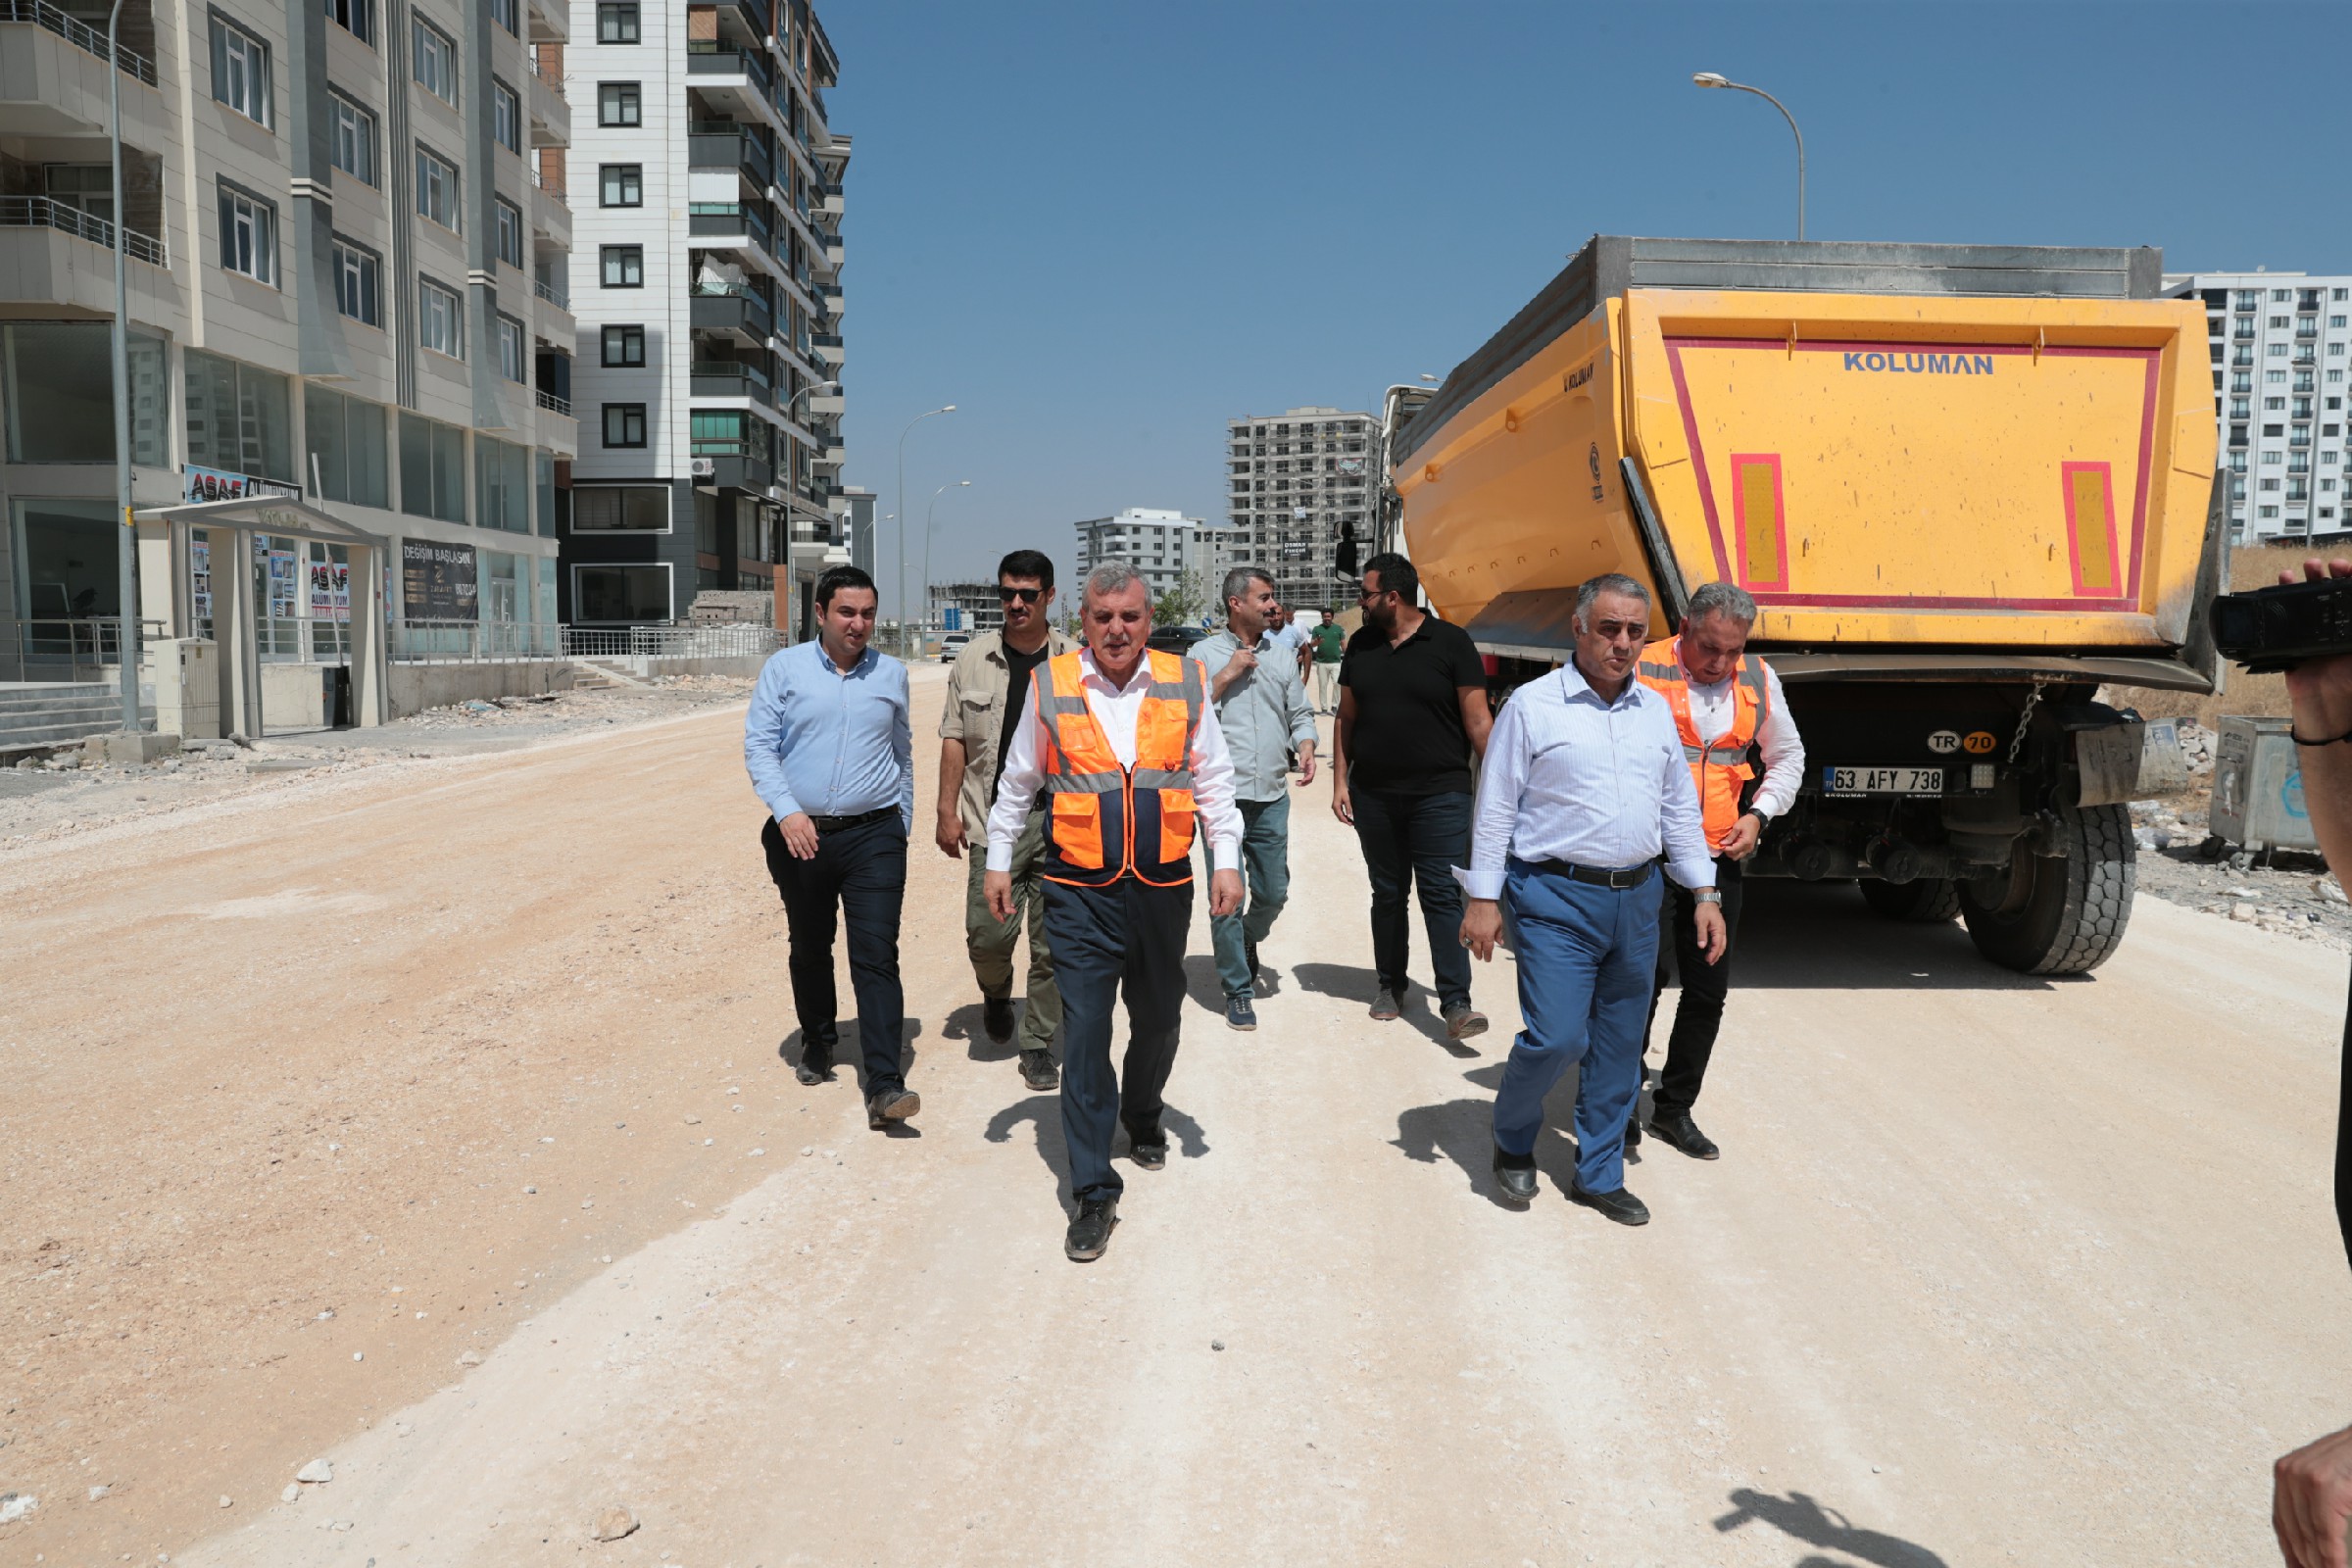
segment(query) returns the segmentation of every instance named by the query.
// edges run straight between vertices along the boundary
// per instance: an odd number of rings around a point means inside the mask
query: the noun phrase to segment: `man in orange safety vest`
[[[1669,883],[1651,1010],[1675,969],[1680,972],[1681,992],[1664,1068],[1654,1095],[1649,1132],[1692,1158],[1715,1159],[1721,1152],[1691,1117],[1718,1033],[1727,997],[1741,906],[1741,863],[1754,854],[1766,827],[1793,805],[1804,770],[1803,747],[1775,671],[1744,648],[1758,612],[1751,595],[1730,583],[1703,584],[1692,594],[1677,636],[1647,646],[1637,667],[1637,677],[1668,699],[1699,795],[1707,843],[1715,858],[1716,881],[1729,944],[1720,961],[1707,963],[1698,951],[1691,895]],[[1642,1140],[1638,1107],[1626,1133],[1629,1148]],[[1760,784],[1752,759],[1760,755],[1764,767]]]

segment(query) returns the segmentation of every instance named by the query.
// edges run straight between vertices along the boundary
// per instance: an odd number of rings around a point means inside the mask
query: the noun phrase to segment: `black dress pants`
[[[1110,1162],[1115,1130],[1122,1123],[1133,1142],[1159,1140],[1164,1090],[1177,1053],[1185,989],[1183,960],[1194,898],[1193,885],[1155,888],[1129,876],[1102,889],[1045,881],[1045,919],[1063,1009],[1061,1112],[1074,1197],[1079,1199],[1118,1197],[1124,1182]],[[1114,1010],[1123,999],[1130,1032],[1122,1075],[1110,1061]]]
[[[901,1060],[906,1004],[899,968],[898,942],[906,873],[907,838],[902,817],[896,811],[870,822],[819,834],[817,854],[807,861],[792,856],[773,817],[762,826],[761,845],[788,917],[790,980],[806,1052],[829,1062],[837,1043],[838,1004],[833,954],[838,912],[848,925],[848,949],[863,1062],[865,1096],[905,1087]]]
[[[1674,971],[1679,971],[1680,995],[1663,1072],[1653,1098],[1653,1117],[1690,1113],[1698,1097],[1719,1030],[1729,989],[1742,900],[1742,875],[1740,862],[1717,858],[1713,864],[1727,932],[1727,947],[1721,958],[1710,966],[1697,945],[1695,926],[1696,902],[1691,892],[1668,878],[1661,910],[1667,928],[1662,932],[1650,1012],[1653,1022],[1658,1000]]]

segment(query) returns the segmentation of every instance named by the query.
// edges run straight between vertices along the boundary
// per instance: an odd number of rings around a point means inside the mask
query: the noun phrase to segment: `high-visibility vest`
[[[1705,837],[1711,849],[1720,850],[1741,815],[1743,787],[1756,775],[1748,757],[1770,709],[1769,685],[1761,660],[1743,654],[1735,668],[1733,679],[1734,712],[1730,728],[1713,742],[1702,741],[1691,710],[1689,677],[1679,660],[1679,636],[1645,647],[1636,672],[1643,683],[1661,694],[1669,703],[1701,804]]]
[[[1137,719],[1135,765],[1123,767],[1085,698],[1079,652],[1054,657],[1033,674],[1032,707],[1044,730],[1041,758],[1048,807],[1046,878],[1082,888],[1109,886],[1128,874],[1152,887],[1189,884],[1196,810],[1189,758],[1206,699],[1201,664],[1174,654],[1147,649],[1151,681]]]

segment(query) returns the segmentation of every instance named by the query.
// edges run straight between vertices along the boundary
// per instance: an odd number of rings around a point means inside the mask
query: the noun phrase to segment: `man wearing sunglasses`
[[[1077,645],[1047,623],[1054,594],[1053,562],[1041,552],[1016,549],[1000,563],[998,591],[1004,618],[1003,631],[980,634],[959,655],[953,668],[939,732],[942,740],[936,843],[950,858],[964,858],[967,847],[982,847],[1007,751],[1035,669]],[[967,951],[983,996],[984,1025],[991,1040],[1002,1046],[1014,1037],[1013,955],[1026,915],[1029,943],[1026,1012],[1020,1019],[1019,1072],[1028,1088],[1051,1091],[1059,1083],[1053,1050],[1062,1017],[1044,922],[1040,876],[1045,853],[1042,793],[1014,849],[1011,871],[1015,907],[1010,918],[1000,919],[991,909],[985,892],[985,855],[968,855],[966,919]]]

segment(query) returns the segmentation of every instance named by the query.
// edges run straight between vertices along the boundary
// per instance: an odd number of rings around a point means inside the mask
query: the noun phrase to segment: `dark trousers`
[[[898,942],[906,874],[907,838],[902,818],[895,812],[870,823],[819,834],[816,856],[804,861],[791,855],[773,818],[763,824],[761,844],[788,915],[790,979],[805,1051],[828,1062],[837,1044],[838,1004],[833,955],[838,912],[848,925],[848,949],[863,1062],[865,1096],[905,1087],[901,1061],[906,1004],[899,969]]]
[[[1062,1005],[1062,1123],[1075,1198],[1116,1197],[1124,1185],[1110,1161],[1115,1123],[1124,1123],[1133,1142],[1158,1142],[1163,1091],[1175,1058],[1186,991],[1183,960],[1193,901],[1193,887],[1154,888],[1128,876],[1106,888],[1080,888],[1045,882],[1045,921]],[[1123,988],[1130,1032],[1123,1081],[1110,1062],[1112,1013]]]
[[[1351,791],[1354,820],[1371,886],[1371,920],[1375,965],[1380,987],[1402,995],[1406,987],[1409,951],[1408,892],[1418,892],[1441,1007],[1470,1001],[1471,961],[1459,939],[1465,897],[1451,874],[1453,866],[1468,864],[1474,798],[1465,792],[1410,796]]]
[[[1660,996],[1673,975],[1679,971],[1680,995],[1660,1084],[1653,1097],[1653,1117],[1690,1113],[1700,1092],[1726,1004],[1741,910],[1743,878],[1740,862],[1717,858],[1714,865],[1728,944],[1722,957],[1710,966],[1696,944],[1695,901],[1690,891],[1668,879],[1649,1017],[1653,1022]]]

